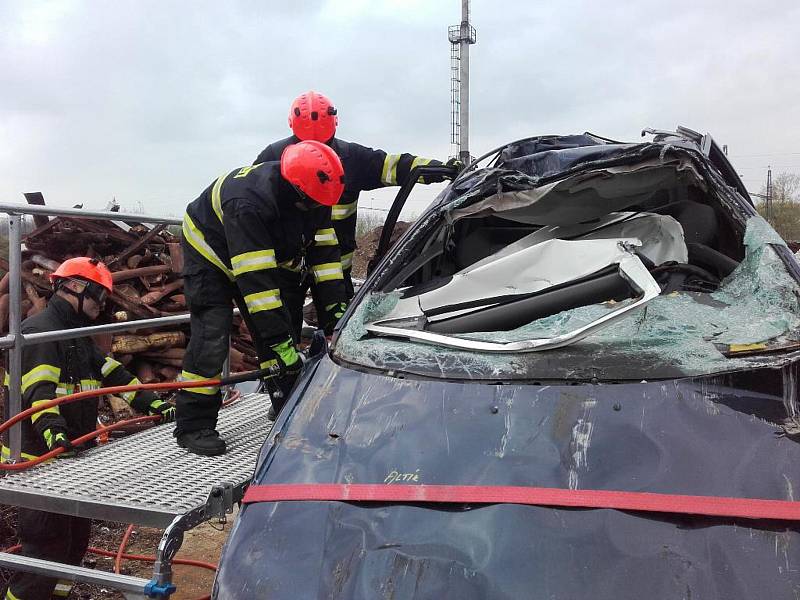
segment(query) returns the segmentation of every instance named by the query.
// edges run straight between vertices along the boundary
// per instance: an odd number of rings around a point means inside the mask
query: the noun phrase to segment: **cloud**
[[[460,2],[342,0],[290,3],[139,1],[34,1],[0,4],[0,90],[0,198],[17,202],[22,192],[41,189],[51,203],[103,206],[112,195],[131,207],[141,201],[148,210],[177,214],[220,172],[251,161],[265,144],[288,134],[286,115],[291,98],[310,87],[328,93],[340,108],[340,136],[375,147],[445,158],[449,151],[449,53],[447,26],[460,21]],[[800,21],[800,7],[795,0],[777,0],[768,8],[757,2],[658,2],[650,0],[609,4],[574,0],[550,3],[474,1],[472,14],[479,41],[472,49],[471,128],[473,154],[526,135],[590,131],[620,139],[637,139],[642,126],[669,128],[681,124],[709,132],[728,147],[749,186],[757,190],[766,158],[776,164],[800,164],[795,138],[800,92],[800,42],[792,25]],[[421,189],[409,203],[422,206],[434,192]],[[373,194],[384,207],[394,193],[385,189]],[[735,157],[758,153],[769,157]]]

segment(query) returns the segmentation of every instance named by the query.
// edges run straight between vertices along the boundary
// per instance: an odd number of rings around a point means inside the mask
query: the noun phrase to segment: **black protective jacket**
[[[351,269],[353,252],[356,248],[357,202],[360,192],[387,186],[404,185],[412,168],[423,165],[442,165],[440,161],[420,157],[410,154],[389,154],[382,150],[377,150],[333,137],[328,144],[337,154],[342,162],[345,176],[345,188],[339,203],[331,208],[331,216],[341,250],[343,267],[346,272]],[[270,161],[279,161],[284,148],[300,141],[297,137],[291,136],[268,145],[259,155],[254,164]]]
[[[105,355],[90,338],[47,342],[25,347],[22,356],[22,410],[54,398],[75,392],[112,386],[139,384],[139,380],[114,359]],[[92,398],[49,408],[22,421],[22,446],[23,458],[32,458],[49,451],[44,437],[49,429],[65,431],[68,439],[74,439],[96,429],[98,412],[98,398]],[[23,320],[21,328],[23,334],[43,332],[86,326],[86,322],[80,319],[66,300],[54,294],[42,312]],[[157,396],[150,391],[123,393],[124,398],[138,412],[148,414],[153,402],[161,403]],[[9,458],[9,449],[5,444],[2,449],[3,458]],[[6,373],[4,393],[7,399],[9,378]]]
[[[187,207],[183,225],[184,239],[204,260],[223,272],[237,286],[260,337],[271,346],[291,338],[292,322],[281,298],[281,287],[296,286],[307,271],[312,277],[312,289],[323,306],[338,306],[346,301],[339,245],[331,221],[330,210],[320,207],[304,211],[297,206],[300,197],[281,176],[279,162],[268,162],[238,169],[220,177]]]

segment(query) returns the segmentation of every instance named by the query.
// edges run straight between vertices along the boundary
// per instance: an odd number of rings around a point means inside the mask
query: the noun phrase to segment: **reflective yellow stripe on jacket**
[[[338,204],[331,207],[331,219],[334,221],[345,220],[357,212],[357,201],[345,204]]]
[[[196,226],[187,213],[184,216],[182,229],[184,237],[189,244],[208,261],[225,273],[230,280],[233,280],[233,274],[207,243],[202,233]]]
[[[384,185],[397,185],[397,168],[401,155],[399,154],[387,154],[386,158],[385,158],[382,170],[381,180]]]
[[[245,273],[250,272],[275,268],[277,267],[275,256],[275,252],[272,248],[267,250],[251,251],[231,257],[231,262],[234,276],[237,277]]]
[[[223,221],[223,214],[221,206],[221,188],[223,183],[227,176],[227,173],[218,178],[213,185],[211,195],[212,207],[221,224]]]
[[[119,362],[110,357],[106,357],[103,365],[101,368],[101,374],[104,378],[108,376],[117,368],[123,365]]]
[[[26,373],[22,375],[21,382],[21,390],[23,394],[32,386],[44,382],[49,382],[57,385],[60,377],[61,369],[53,365],[45,364],[40,364],[35,367]]]

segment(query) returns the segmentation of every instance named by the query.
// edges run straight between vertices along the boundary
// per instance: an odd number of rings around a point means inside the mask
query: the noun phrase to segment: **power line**
[[[793,156],[800,155],[800,152],[788,152],[784,153],[767,153],[753,154],[733,155],[729,155],[729,158],[736,158],[759,157],[782,156]]]

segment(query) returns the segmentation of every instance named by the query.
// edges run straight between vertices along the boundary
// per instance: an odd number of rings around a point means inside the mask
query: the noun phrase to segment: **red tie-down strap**
[[[597,508],[665,513],[789,521],[800,521],[800,502],[792,501],[704,496],[598,490],[575,490],[552,488],[508,486],[413,485],[399,484],[269,484],[250,486],[243,499],[244,503],[296,501],[393,502],[416,503],[494,504],[498,503],[577,508]]]

